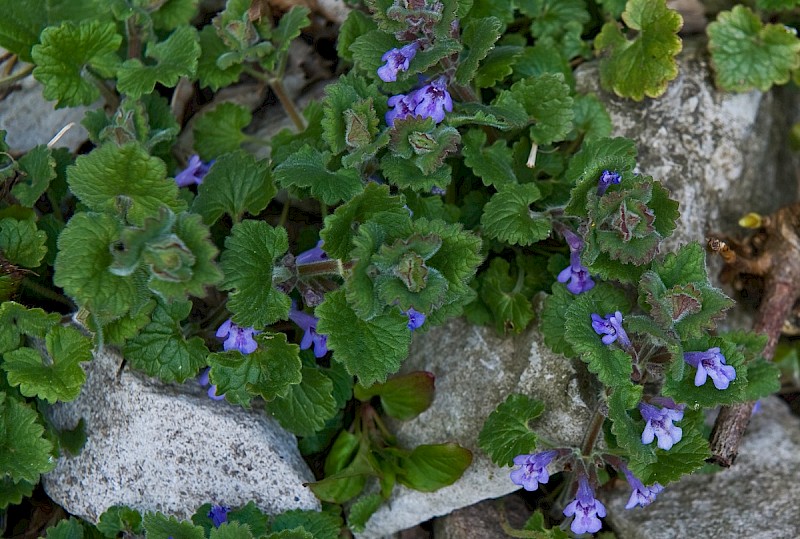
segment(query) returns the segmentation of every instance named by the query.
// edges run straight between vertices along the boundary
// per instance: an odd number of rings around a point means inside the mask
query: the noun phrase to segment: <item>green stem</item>
[[[581,445],[581,453],[584,457],[590,455],[597,441],[602,430],[602,426],[605,420],[605,416],[598,407],[594,411],[592,417]]]
[[[97,87],[104,99],[108,107],[112,110],[116,110],[119,106],[119,97],[104,83],[102,79],[89,70],[87,70],[85,76],[90,79],[93,84]]]
[[[307,278],[311,277],[327,275],[336,275],[343,276],[344,266],[340,259],[329,259],[305,264],[297,265],[296,270],[299,277]]]
[[[20,80],[24,78],[32,72],[35,66],[31,64],[25,66],[21,69],[15,73],[13,73],[4,77],[0,78],[0,89],[10,86]]]
[[[67,306],[73,311],[77,309],[74,303],[63,295],[34,281],[26,278],[22,282],[22,287],[34,295],[43,298],[60,303]]]
[[[271,78],[267,81],[278,98],[288,115],[295,125],[298,131],[304,131],[307,127],[305,119],[299,111],[292,100],[289,96],[283,84],[282,80],[275,78]]]
[[[283,208],[279,220],[277,224],[278,227],[285,227],[288,217],[290,206],[290,196],[287,192],[285,201],[283,204]]]
[[[55,198],[52,191],[48,190],[47,193],[48,200],[51,206],[53,214],[60,222],[64,222],[63,214],[61,210],[59,202]]]

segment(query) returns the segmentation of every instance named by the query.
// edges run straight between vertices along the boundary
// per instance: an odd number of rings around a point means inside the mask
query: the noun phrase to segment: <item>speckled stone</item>
[[[78,456],[61,456],[55,470],[43,477],[43,484],[49,496],[71,513],[95,522],[103,511],[114,504],[124,504],[141,511],[160,511],[182,519],[189,518],[200,505],[208,502],[237,507],[253,500],[265,513],[274,514],[293,509],[319,509],[320,503],[303,484],[315,479],[298,452],[295,438],[261,410],[245,410],[222,401],[212,401],[192,379],[182,386],[167,385],[126,368],[117,376],[122,357],[113,353],[101,353],[85,366],[88,377],[80,396],[73,402],[59,404],[50,409],[49,416],[58,429],[73,428],[81,417],[85,419],[88,441]]]

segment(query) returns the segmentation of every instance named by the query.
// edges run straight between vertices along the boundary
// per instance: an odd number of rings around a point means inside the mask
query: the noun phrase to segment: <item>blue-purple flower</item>
[[[572,251],[570,255],[570,265],[559,273],[556,280],[561,283],[569,282],[566,287],[568,291],[576,295],[590,290],[594,287],[595,283],[591,277],[587,268],[581,264],[579,251]]]
[[[207,393],[210,399],[219,401],[225,398],[225,394],[219,395],[217,393],[217,386],[212,384],[210,385],[209,375],[210,371],[210,368],[205,368],[198,377],[197,380],[201,387],[209,386]]]
[[[443,121],[446,112],[450,112],[454,109],[452,99],[447,90],[447,82],[445,76],[441,76],[422,87],[408,94],[399,94],[389,98],[388,105],[393,108],[386,112],[385,119],[388,125],[392,126],[395,119],[403,119],[410,116],[418,116],[424,118],[433,118],[436,123]]]
[[[223,346],[224,351],[237,350],[244,354],[249,354],[255,351],[258,346],[253,336],[262,332],[250,327],[245,328],[239,326],[228,319],[218,329],[216,333],[217,338],[225,339]]]
[[[606,516],[606,510],[604,505],[599,501],[594,498],[594,493],[588,482],[586,476],[580,475],[578,479],[579,485],[575,499],[571,503],[567,505],[563,512],[565,516],[569,517],[575,515],[570,527],[574,534],[593,533],[599,531],[602,526],[600,518]]]
[[[221,505],[213,505],[207,515],[212,521],[215,527],[218,528],[223,523],[227,522],[227,514],[231,511],[229,507]]]
[[[661,408],[641,401],[638,407],[642,416],[646,423],[641,439],[643,444],[650,444],[656,436],[658,439],[657,446],[664,450],[670,450],[672,446],[680,441],[682,437],[682,429],[673,424],[674,421],[679,421],[683,419],[683,405],[666,406]]]
[[[421,327],[424,323],[426,318],[425,314],[417,311],[412,307],[403,313],[408,316],[408,326],[409,330],[413,331]]]
[[[314,248],[305,251],[297,255],[295,259],[296,265],[302,265],[322,261],[329,260],[328,256],[322,248],[324,242],[323,240],[319,240]]]
[[[606,191],[610,185],[615,184],[619,184],[621,181],[621,177],[619,173],[607,170],[604,170],[601,175],[598,181],[598,186],[597,195],[602,196]]]
[[[201,184],[204,177],[208,172],[211,166],[212,162],[206,163],[202,162],[198,155],[192,155],[189,159],[187,167],[175,176],[175,182],[180,187],[185,187],[194,184]]]
[[[719,347],[713,347],[704,352],[692,352],[684,353],[684,360],[690,365],[698,369],[697,370],[694,381],[695,386],[701,386],[706,382],[708,377],[712,379],[714,386],[719,390],[723,390],[728,388],[731,381],[736,380],[736,373],[734,367],[726,364],[726,358],[721,352]]]
[[[526,491],[535,491],[538,487],[539,483],[546,484],[549,480],[549,474],[547,470],[547,466],[558,453],[554,450],[533,454],[524,454],[514,457],[513,462],[516,465],[521,467],[510,472],[510,477],[513,483],[523,487]]]
[[[327,351],[327,336],[317,333],[316,328],[319,318],[296,309],[294,302],[289,312],[289,318],[303,330],[304,334],[301,340],[300,346],[301,350],[309,349],[313,345],[313,353],[316,358],[320,358],[326,355]]]
[[[623,318],[620,311],[617,311],[613,314],[609,314],[602,318],[596,313],[591,313],[592,327],[597,334],[602,336],[601,340],[605,345],[609,345],[617,340],[622,346],[626,348],[631,346],[630,340],[622,326]]]
[[[645,486],[626,466],[623,471],[629,484],[632,488],[632,492],[628,502],[625,508],[630,509],[638,505],[644,507],[652,503],[656,497],[664,488],[657,482],[650,486]]]
[[[388,51],[382,56],[381,61],[387,62],[378,69],[377,73],[381,80],[385,82],[392,82],[396,81],[398,72],[408,70],[410,61],[414,58],[419,47],[416,41],[399,48],[394,48]]]

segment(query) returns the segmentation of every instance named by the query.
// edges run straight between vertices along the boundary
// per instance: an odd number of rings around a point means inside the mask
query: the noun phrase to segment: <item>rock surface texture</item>
[[[125,504],[141,511],[160,511],[186,520],[204,503],[217,503],[235,507],[252,500],[267,513],[274,514],[293,509],[320,509],[319,500],[302,484],[315,479],[298,453],[295,438],[261,411],[244,409],[208,398],[205,391],[191,380],[182,386],[170,386],[126,369],[118,376],[121,359],[117,354],[103,353],[86,365],[87,381],[77,400],[52,407],[50,417],[59,429],[74,428],[81,417],[86,420],[87,442],[79,456],[61,456],[55,470],[42,478],[48,495],[71,513],[95,522],[103,511],[114,504]]]
[[[608,510],[608,521],[621,539],[669,539],[677,537],[690,537],[698,539],[745,537],[752,539],[790,539],[800,537],[800,498],[797,494],[797,486],[800,482],[800,419],[792,415],[787,405],[776,396],[763,400],[760,410],[752,419],[735,464],[729,469],[713,474],[695,474],[668,486],[650,506],[629,511],[624,509],[631,491],[625,486],[606,494],[603,500]]]
[[[372,516],[360,538],[381,537],[488,498],[500,497],[517,489],[508,476],[510,468],[497,468],[477,446],[477,437],[485,419],[510,393],[519,392],[534,396],[545,403],[546,409],[537,421],[536,429],[551,438],[569,444],[579,444],[591,413],[582,398],[583,387],[571,361],[553,353],[541,342],[541,336],[534,327],[515,338],[499,336],[492,328],[473,326],[458,318],[416,339],[402,371],[425,370],[436,375],[436,390],[434,402],[430,408],[412,421],[396,424],[394,428],[400,443],[410,447],[420,444],[453,441],[473,451],[473,462],[459,481],[452,485],[431,493],[418,492],[398,486],[389,501]]]

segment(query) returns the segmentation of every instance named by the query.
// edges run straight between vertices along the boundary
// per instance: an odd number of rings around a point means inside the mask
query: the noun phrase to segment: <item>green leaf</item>
[[[46,145],[39,145],[29,151],[19,159],[20,173],[17,182],[11,190],[12,195],[24,206],[31,208],[47,189],[52,181],[56,176],[56,159],[51,155],[51,151]]]
[[[583,27],[590,19],[590,15],[583,0],[522,0],[519,4],[520,11],[532,18],[531,33],[539,42],[557,47],[567,59],[579,55],[583,55],[586,45],[581,39]]]
[[[253,395],[260,395],[266,402],[281,397],[286,397],[294,390],[291,386],[301,383],[301,362],[299,358],[299,345],[288,343],[285,333],[264,332],[255,336],[258,347],[252,354],[243,354],[238,351],[214,353],[208,356],[211,382],[217,386],[217,394],[225,394],[227,400],[235,404],[248,406]],[[308,406],[307,411],[314,404],[318,404],[317,395],[313,394],[318,388],[310,386],[306,395],[298,394],[294,403],[299,409],[293,410],[289,404],[283,405],[286,412],[294,412],[293,419],[313,421],[313,417],[299,417],[303,410],[299,410],[300,406]],[[312,397],[316,400],[301,402]]]
[[[322,123],[323,139],[327,142],[334,154],[338,154],[347,149],[367,145],[377,136],[379,120],[377,112],[381,112],[381,118],[386,109],[386,98],[382,96],[375,84],[368,84],[366,80],[355,75],[341,77],[336,83],[326,86],[323,104],[324,119]]]
[[[747,375],[748,383],[746,388],[744,388],[743,401],[753,401],[766,397],[779,391],[781,386],[780,377],[780,369],[772,362],[761,358],[756,361],[747,364]]]
[[[434,377],[432,373],[421,371],[416,371],[408,374],[395,376],[384,383],[374,384],[369,388],[364,388],[359,385],[355,385],[355,397],[362,401],[368,401],[371,397],[379,396],[383,412],[392,418],[404,421],[412,419],[428,409],[434,399]]]
[[[570,161],[569,167],[565,175],[566,180],[575,185],[571,193],[569,203],[565,209],[566,213],[583,217],[588,217],[587,198],[590,194],[596,193],[599,179],[604,170],[621,174],[633,170],[636,164],[636,145],[633,140],[621,137],[616,138],[602,138],[587,142],[583,145],[581,149]]]
[[[151,317],[151,322],[144,327],[139,334],[127,341],[123,349],[123,355],[132,367],[142,370],[151,376],[155,376],[166,382],[182,382],[195,375],[205,363],[208,350],[200,337],[193,337],[186,339],[179,323],[189,315],[192,305],[190,301],[175,301],[170,304],[158,303]]]
[[[576,135],[582,134],[585,141],[590,141],[607,137],[612,133],[612,124],[611,119],[605,107],[595,94],[589,94],[587,95],[577,95],[574,99],[574,124]]]
[[[142,515],[136,510],[124,505],[114,505],[105,510],[100,516],[96,527],[103,535],[109,538],[114,538],[118,536],[120,532],[124,532],[141,535],[142,531]]]
[[[44,429],[38,422],[38,414],[26,404],[20,402],[0,391],[0,477],[9,476],[14,483],[22,481],[34,484],[38,483],[40,474],[50,471],[55,467],[56,461],[52,456],[53,447],[51,442],[44,438]]]
[[[194,77],[197,69],[198,59],[201,52],[196,29],[188,24],[177,28],[166,40],[156,43],[148,43],[146,48],[145,57],[155,61],[155,65],[146,65],[137,58],[128,59],[119,67],[117,88],[122,93],[134,98],[154,92],[155,84],[159,83],[167,87],[174,87],[181,77]]]
[[[23,396],[40,398],[52,404],[58,401],[71,401],[77,397],[86,378],[85,374],[79,363],[92,360],[92,342],[73,327],[54,326],[47,334],[45,340],[48,357],[44,359],[38,350],[25,347],[4,354],[3,368],[7,374],[9,385],[18,386]]]
[[[270,528],[272,532],[277,532],[285,530],[289,530],[301,527],[306,531],[311,534],[314,539],[338,539],[340,536],[340,528],[344,525],[340,516],[329,511],[322,511],[304,510],[294,509],[296,510],[286,511],[274,517]]]
[[[480,88],[487,88],[495,86],[497,83],[502,81],[512,74],[517,60],[523,51],[522,47],[514,46],[494,46],[488,53],[478,68],[473,81],[474,85]]]
[[[253,535],[248,526],[235,522],[224,522],[219,527],[215,527],[210,530],[209,539],[252,539]]]
[[[448,124],[453,127],[470,124],[491,126],[501,130],[507,130],[524,127],[528,124],[528,114],[522,104],[511,98],[500,99],[507,94],[502,94],[490,105],[485,105],[478,103],[454,103],[454,112],[448,115]]]
[[[462,41],[468,48],[459,60],[455,76],[459,84],[469,84],[475,76],[479,64],[488,54],[501,34],[504,26],[500,19],[492,17],[477,19],[471,19],[465,25],[461,37]]]
[[[287,320],[291,301],[288,296],[280,292],[272,286],[274,264],[288,249],[288,240],[285,229],[272,227],[264,221],[246,220],[233,227],[231,235],[225,240],[225,249],[221,258],[221,266],[225,275],[219,289],[230,290],[227,306],[233,314],[233,321],[240,326],[261,328],[280,320]]]
[[[8,475],[0,477],[0,509],[5,509],[10,505],[17,505],[21,503],[24,498],[32,496],[35,485],[31,482],[23,481],[14,482]]]
[[[319,236],[324,240],[324,250],[332,258],[348,259],[354,246],[353,240],[360,225],[370,220],[397,219],[404,219],[408,217],[408,212],[404,207],[404,197],[390,194],[389,186],[369,182],[365,187],[363,191],[336,209],[334,213],[325,218],[325,225]]]
[[[548,73],[517,81],[507,93],[501,93],[496,104],[505,104],[509,98],[523,105],[525,109],[534,122],[530,132],[532,140],[541,146],[565,139],[572,127],[573,112],[573,102],[570,89],[562,74]]]
[[[539,327],[544,337],[545,344],[555,352],[570,357],[578,357],[566,338],[566,331],[564,323],[567,311],[576,297],[577,297],[567,290],[565,284],[557,283],[552,286],[552,294],[545,299],[542,311],[540,315],[540,323]]]
[[[678,70],[675,58],[682,48],[681,39],[676,35],[683,23],[681,16],[675,11],[667,8],[665,0],[629,0],[622,18],[628,28],[637,32],[635,39],[628,40],[616,22],[607,22],[593,43],[596,53],[607,53],[600,61],[601,85],[608,90],[612,90],[621,97],[628,97],[640,102],[644,96],[658,97],[666,91],[667,83],[677,76]]]
[[[518,266],[513,272],[510,263],[502,258],[492,258],[488,268],[479,276],[480,286],[480,296],[483,302],[491,312],[495,327],[499,333],[504,334],[510,331],[517,334],[522,332],[528,325],[534,317],[533,307],[527,290],[523,286],[525,274],[524,270]]]
[[[135,275],[126,277],[115,275],[109,271],[114,260],[109,247],[119,239],[122,228],[121,223],[108,214],[78,213],[71,219],[58,239],[59,251],[55,261],[53,282],[60,287],[82,307],[87,308],[102,325],[126,314],[133,305],[141,301],[143,292],[137,285]]]
[[[15,349],[20,345],[20,337],[24,335],[40,339],[44,338],[50,328],[60,323],[61,316],[57,313],[47,313],[39,308],[29,309],[13,301],[4,301],[0,307],[0,355]]]
[[[718,14],[717,20],[708,25],[709,46],[717,84],[722,88],[729,91],[745,92],[754,89],[766,91],[774,84],[784,84],[789,81],[791,71],[800,67],[800,42],[795,31],[780,23],[762,25],[760,18],[746,6],[738,5],[731,11],[724,11]]]
[[[536,449],[538,436],[529,428],[529,422],[537,418],[544,410],[544,404],[523,394],[510,394],[485,421],[478,438],[478,443],[480,447],[491,459],[497,466],[512,466],[513,458],[521,454],[530,454]]]
[[[45,232],[37,229],[36,223],[32,220],[18,220],[11,218],[0,219],[0,251],[7,261],[13,264],[29,268],[37,268],[47,252],[47,236]]]
[[[360,36],[377,29],[377,27],[372,17],[359,10],[351,10],[339,29],[338,39],[336,45],[339,58],[352,62],[353,60],[353,53],[349,50],[352,43]]]
[[[205,161],[211,161],[227,153],[237,151],[246,138],[242,131],[252,120],[252,115],[248,109],[234,103],[224,102],[199,116],[195,122],[193,130],[195,142],[194,146],[201,159]]]
[[[167,0],[160,5],[157,10],[151,13],[151,17],[155,28],[159,30],[172,30],[181,25],[188,25],[197,13],[197,7],[200,0]]]
[[[161,206],[165,205],[176,212],[185,210],[185,202],[178,198],[178,188],[174,181],[166,177],[166,167],[163,161],[148,154],[140,144],[133,142],[120,147],[113,144],[108,144],[96,149],[87,155],[79,156],[73,165],[67,168],[69,188],[91,210],[100,212],[109,210],[116,211],[123,200],[125,205],[129,205],[126,217],[132,224],[142,225],[146,216],[156,216]]]
[[[245,213],[257,215],[265,208],[276,192],[270,176],[268,164],[264,161],[258,161],[248,153],[237,151],[223,156],[216,160],[198,188],[198,192],[192,206],[192,211],[200,214],[208,225],[214,224],[223,214],[227,214],[233,218],[234,222],[238,222]]]
[[[445,443],[433,445],[420,445],[413,449],[410,455],[400,460],[400,468],[397,478],[398,482],[412,489],[424,492],[432,492],[452,484],[459,479],[472,462],[472,452],[454,443]]]
[[[497,140],[490,147],[485,147],[487,136],[485,132],[479,129],[470,129],[463,137],[464,144],[462,150],[465,164],[472,169],[473,173],[482,179],[484,185],[498,187],[507,183],[515,183],[516,179],[512,165],[512,152],[503,139]]]
[[[288,52],[292,40],[300,36],[301,30],[311,24],[309,17],[310,11],[307,6],[293,5],[281,18],[277,26],[272,30],[271,37],[271,42],[275,45],[276,49],[275,55],[279,58]],[[271,66],[264,66],[270,71],[275,68]],[[276,63],[286,63],[279,60]]]
[[[326,204],[332,205],[352,198],[363,190],[362,180],[358,173],[351,169],[329,170],[328,166],[331,156],[330,152],[321,152],[306,144],[274,169],[274,178],[282,188],[295,187],[308,188],[313,196]]]
[[[569,539],[570,535],[566,532],[558,527],[547,528],[545,525],[545,518],[541,509],[537,509],[528,519],[522,529],[526,531],[536,532],[534,536],[538,539]]]
[[[207,87],[216,92],[220,88],[228,86],[238,81],[243,68],[241,63],[234,63],[224,68],[219,67],[217,59],[229,50],[217,33],[213,25],[205,25],[198,35],[201,52],[197,63],[197,75],[201,87]]]
[[[800,4],[799,0],[756,0],[756,5],[760,11],[783,11],[792,9]]]
[[[484,212],[481,221],[486,236],[514,245],[529,246],[550,236],[551,225],[549,217],[545,214],[532,211],[530,205],[541,198],[541,193],[534,183],[523,184],[507,183],[498,187],[498,192],[494,194],[484,208]]]
[[[284,396],[279,396],[269,403],[268,407],[270,414],[274,416],[282,426],[297,436],[309,436],[322,429],[325,425],[326,421],[334,416],[338,409],[333,394],[333,381],[317,368],[306,367],[302,369],[302,383],[290,385],[288,394]]]
[[[351,506],[347,518],[348,526],[353,533],[361,533],[364,531],[366,524],[370,518],[381,505],[384,500],[379,494],[370,494],[359,497]]]
[[[602,343],[601,338],[592,327],[591,314],[597,313],[601,318],[618,310],[627,315],[629,306],[621,290],[602,287],[596,287],[579,295],[567,310],[565,318],[565,338],[575,352],[588,366],[589,371],[597,375],[599,380],[607,386],[613,387],[630,385],[630,378],[632,371],[632,359],[620,346],[618,342],[607,345]]]
[[[547,73],[556,74],[560,73],[564,76],[564,80],[570,88],[574,88],[575,84],[575,79],[572,67],[564,54],[551,44],[547,44],[541,41],[539,41],[532,47],[528,46],[524,47],[522,53],[515,63],[514,76],[519,79],[541,75]]]
[[[344,290],[326,293],[325,301],[317,307],[316,314],[319,318],[316,332],[328,336],[328,348],[334,352],[334,359],[344,365],[349,373],[358,377],[359,383],[367,387],[376,382],[383,382],[389,374],[396,373],[402,362],[407,356],[411,338],[411,333],[407,327],[408,319],[398,308],[374,317],[368,322],[360,319],[346,301]]]
[[[82,539],[84,536],[84,527],[81,522],[81,521],[74,517],[70,517],[69,519],[62,520],[56,525],[47,529],[45,539]]]
[[[92,76],[85,77],[85,69],[90,68],[105,77],[113,76],[119,63],[119,59],[116,53],[122,42],[122,37],[116,33],[116,24],[101,22],[97,20],[87,20],[77,24],[68,20],[59,26],[49,27],[43,30],[40,37],[40,43],[32,48],[31,55],[36,65],[32,75],[44,85],[43,96],[49,100],[57,100],[56,108],[89,105],[100,97],[99,91],[92,81]]]
[[[153,513],[149,512],[144,514],[143,521],[144,527],[148,539],[167,539],[172,536],[175,539],[205,539],[205,534],[202,527],[193,525],[190,521],[180,521],[174,516],[167,516],[159,512]]]

